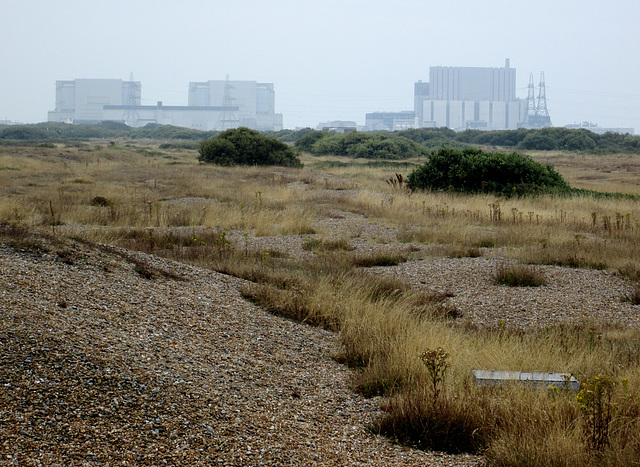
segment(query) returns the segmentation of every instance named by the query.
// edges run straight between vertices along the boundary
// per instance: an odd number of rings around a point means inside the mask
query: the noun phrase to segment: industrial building
[[[141,83],[137,81],[125,81],[118,79],[78,79],[70,81],[56,81],[56,99],[55,110],[48,112],[48,121],[54,122],[77,123],[97,123],[105,120],[103,110],[105,105],[122,105],[141,106]],[[121,115],[115,120],[121,120]]]
[[[439,66],[429,67],[429,82],[418,81],[414,85],[414,110],[397,112],[375,112],[366,114],[365,129],[369,131],[393,131],[414,128],[446,127],[459,131],[467,129],[496,130],[506,130],[522,128],[539,128],[552,126],[546,104],[544,77],[542,72],[536,101],[532,74],[527,99],[516,98],[516,69],[510,67],[510,60],[506,58],[504,67],[463,67]]]
[[[565,125],[565,128],[572,129],[585,129],[597,134],[602,135],[606,133],[613,133],[634,135],[634,128],[628,127],[600,127],[596,124],[588,121],[584,121],[584,122]]]
[[[227,76],[226,80],[213,80],[205,82],[190,82],[189,87],[188,104],[190,108],[207,107],[224,107],[228,109],[235,108],[236,110],[226,110],[217,123],[217,129],[226,129],[241,126],[259,130],[281,130],[283,126],[282,114],[275,114],[275,92],[273,83],[259,83],[255,81],[230,81]]]
[[[412,111],[403,111],[399,112],[379,112],[367,113],[365,116],[365,131],[393,131],[404,130],[415,127],[415,113]]]
[[[506,59],[504,68],[476,67],[454,67],[436,66],[430,68],[429,83],[417,82],[414,87],[414,107],[416,127],[447,127],[457,130],[462,130],[470,128],[491,130],[518,129],[526,116],[527,102],[516,98],[516,70],[510,67],[509,59]]]
[[[160,101],[155,105],[141,105],[141,83],[132,80],[126,81],[114,79],[80,79],[56,82],[56,108],[48,114],[48,121],[75,123],[95,123],[103,121],[118,121],[137,127],[150,123],[163,124],[207,130],[222,130],[244,126],[255,130],[276,131],[283,129],[282,114],[275,114],[275,92],[273,83],[258,83],[254,81],[230,81],[227,76],[226,80],[189,83],[188,106],[166,106]]]

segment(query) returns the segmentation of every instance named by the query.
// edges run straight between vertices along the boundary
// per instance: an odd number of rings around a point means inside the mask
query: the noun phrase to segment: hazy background
[[[452,0],[437,2],[421,0],[334,0],[312,1],[290,0],[179,0],[116,0],[102,1],[0,0],[0,118],[28,123],[45,121],[55,105],[55,81],[82,78],[129,78],[130,71],[142,85],[142,104],[187,105],[188,82],[226,79],[274,82],[276,93],[276,112],[283,114],[285,128],[312,126],[327,120],[352,120],[363,125],[366,112],[413,110],[413,84],[419,80],[428,81],[430,65],[502,67],[507,57],[517,72],[517,96],[525,99],[530,72],[534,72],[536,91],[541,70],[545,72],[548,107],[554,126],[589,120],[603,127],[633,127],[640,133],[640,27],[640,2],[629,0],[604,2],[591,0],[574,1]]]

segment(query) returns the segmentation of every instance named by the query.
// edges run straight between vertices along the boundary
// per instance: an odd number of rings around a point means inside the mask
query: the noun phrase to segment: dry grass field
[[[115,245],[226,273],[250,281],[241,289],[244,296],[270,312],[331,330],[340,346],[332,357],[353,369],[353,391],[378,400],[385,414],[370,422],[367,428],[406,445],[427,449],[481,454],[491,465],[640,465],[640,262],[640,201],[632,197],[537,197],[509,199],[441,193],[413,193],[385,181],[407,173],[417,161],[388,165],[303,155],[304,169],[226,168],[198,164],[195,151],[158,150],[156,144],[93,143],[52,148],[0,147],[0,223],[3,227],[2,242],[14,248],[26,248],[22,231],[92,244]],[[573,187],[640,196],[640,158],[626,155],[597,156],[562,153],[531,155],[554,166]],[[472,383],[472,369],[571,372],[582,384],[582,392],[520,387],[481,388]],[[496,274],[506,270],[519,279],[518,286],[496,284]],[[548,299],[563,278],[567,280],[564,299]],[[503,305],[516,297],[524,303],[517,311]]]

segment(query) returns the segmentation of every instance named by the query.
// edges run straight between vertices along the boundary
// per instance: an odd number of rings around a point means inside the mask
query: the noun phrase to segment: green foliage
[[[297,140],[294,145],[297,150],[308,152],[312,152],[312,148],[315,143],[324,137],[329,135],[329,133],[320,131],[311,130],[303,136]]]
[[[283,142],[295,143],[296,149],[318,155],[328,154],[375,159],[403,160],[408,158],[425,156],[427,150],[434,150],[443,147],[463,148],[473,145],[491,146],[532,150],[560,150],[599,153],[640,153],[640,136],[614,133],[597,134],[585,129],[570,129],[559,127],[536,129],[498,130],[493,131],[467,130],[458,133],[446,127],[411,129],[394,132],[383,132],[335,134],[311,129],[271,131],[262,133]],[[107,121],[95,124],[68,124],[52,122],[24,125],[0,125],[0,145],[14,145],[18,142],[34,142],[54,140],[84,140],[92,138],[111,139],[117,138],[148,139],[167,141],[188,141],[199,142],[219,135],[218,131],[205,131],[168,125],[150,123],[141,128],[132,128],[121,122]]]
[[[596,152],[640,152],[640,137],[627,134],[621,134],[608,132],[604,134],[597,134],[586,129],[570,129],[559,127],[548,127],[550,128],[488,131],[468,130],[459,133],[454,137],[457,142],[469,144],[498,146],[532,150],[558,150]]]
[[[149,124],[141,128],[132,128],[121,122],[106,121],[96,124],[70,124],[50,122],[26,125],[4,126],[0,132],[0,139],[5,140],[33,141],[52,140],[84,140],[92,138],[108,139],[113,138],[130,138],[135,139],[142,138],[160,140],[202,140],[213,137],[218,132],[208,132],[168,125]]]
[[[295,142],[307,135],[316,131],[308,127],[303,129],[297,130],[285,129],[277,131],[266,131],[262,133],[266,136],[273,137],[281,141],[286,142]]]
[[[39,140],[48,139],[48,135],[47,132],[40,128],[33,126],[22,125],[20,126],[14,126],[6,127],[0,134],[1,139],[25,140]]]
[[[216,137],[203,141],[200,146],[198,160],[207,163],[212,163],[225,166],[242,165],[271,165],[291,167],[303,167],[296,153],[286,144],[274,138],[264,136],[256,131],[242,127],[234,129],[227,130]]]
[[[428,152],[424,146],[410,139],[391,133],[373,133],[351,132],[343,134],[333,134],[328,132],[312,131],[296,141],[295,146],[298,150],[309,152],[315,155],[336,155],[357,158],[393,160],[401,160],[426,156]]]
[[[455,131],[446,127],[442,127],[440,128],[433,128],[411,129],[400,131],[396,133],[397,136],[406,138],[422,145],[430,149],[436,149],[443,146],[452,147],[465,147],[464,141],[459,143],[457,140],[457,135]]]
[[[485,152],[479,149],[468,148],[464,149],[443,148],[429,155],[429,160],[422,166],[414,170],[408,177],[408,187],[413,190],[424,189],[454,191],[466,193],[492,193],[510,196],[544,192],[565,192],[570,190],[569,186],[551,165],[540,164],[529,157],[515,153]]]
[[[169,125],[163,125],[151,123],[141,128],[130,129],[130,137],[135,138],[143,138],[159,140],[190,140],[201,141],[208,138],[212,138],[220,132],[212,131],[207,132],[199,130],[180,127]]]

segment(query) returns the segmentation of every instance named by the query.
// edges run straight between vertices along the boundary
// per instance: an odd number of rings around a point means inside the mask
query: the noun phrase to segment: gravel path
[[[272,316],[244,300],[238,291],[244,281],[154,257],[113,248],[98,250],[78,243],[52,247],[45,245],[19,250],[0,245],[0,464],[5,465],[362,465],[434,466],[479,465],[482,459],[471,456],[454,456],[404,449],[368,432],[365,425],[381,414],[376,401],[362,398],[351,391],[352,371],[330,359],[336,350],[335,337],[329,332]],[[144,278],[136,269],[152,277]]]

